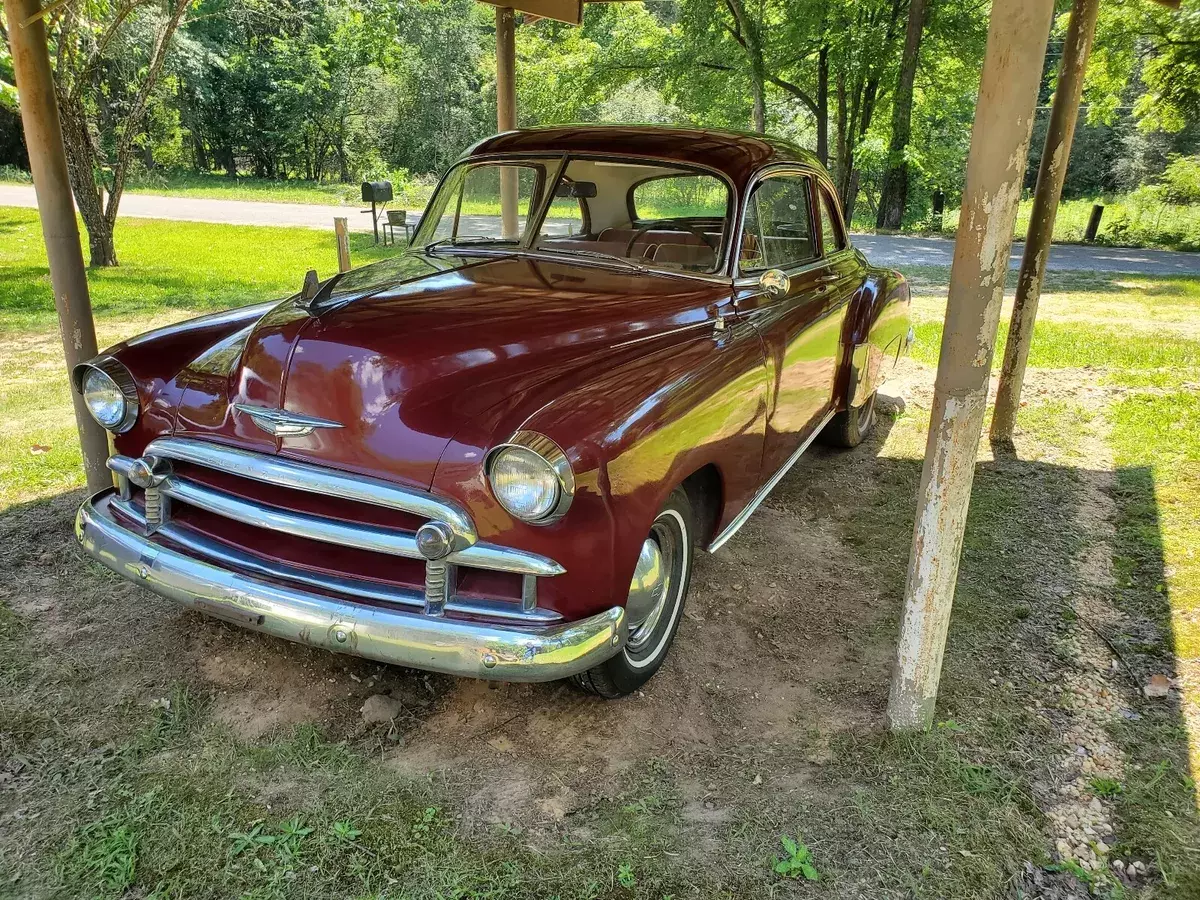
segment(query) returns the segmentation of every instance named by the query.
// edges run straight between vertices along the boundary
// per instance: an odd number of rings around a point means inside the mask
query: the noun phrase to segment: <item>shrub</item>
[[[1189,156],[1174,156],[1161,177],[1164,198],[1167,202],[1178,205],[1200,204],[1200,155]]]

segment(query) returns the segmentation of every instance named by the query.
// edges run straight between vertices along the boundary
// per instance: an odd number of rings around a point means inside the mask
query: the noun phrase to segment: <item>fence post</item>
[[[335,217],[334,223],[337,247],[338,267],[339,272],[347,272],[351,269],[350,254],[347,227],[347,219],[343,217]]]
[[[1085,242],[1094,242],[1096,238],[1104,209],[1104,206],[1100,204],[1094,204],[1091,213],[1086,230],[1084,238]]]

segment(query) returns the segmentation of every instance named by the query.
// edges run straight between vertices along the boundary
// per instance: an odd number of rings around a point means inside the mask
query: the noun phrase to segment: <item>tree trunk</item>
[[[817,108],[816,120],[817,136],[816,154],[822,165],[828,167],[829,161],[829,147],[828,120],[829,116],[828,99],[828,46],[823,44],[819,51],[818,60]]]
[[[920,48],[926,21],[926,15],[930,7],[925,0],[911,0],[908,16],[907,29],[892,112],[891,133],[886,168],[883,177],[877,223],[877,228],[898,230],[902,225],[907,199],[909,175],[905,153],[911,137],[911,123],[914,83]]]
[[[215,158],[218,165],[225,170],[226,177],[232,179],[237,179],[237,170],[236,159],[232,146],[225,145],[215,148],[214,153]]]
[[[746,53],[750,64],[751,88],[753,100],[752,122],[754,130],[760,134],[765,134],[765,102],[766,69],[762,47],[760,23],[752,21],[744,6],[743,0],[726,0],[726,5],[734,20],[736,27],[729,31]]]
[[[81,107],[77,95],[60,96],[59,107],[69,175],[76,206],[87,230],[89,245],[89,265],[95,267],[118,265],[114,247],[112,229],[104,214],[104,191],[94,178],[100,166],[87,124],[86,114]]]
[[[193,167],[196,172],[202,174],[207,174],[211,168],[204,143],[202,138],[197,131],[192,131],[193,157]]]

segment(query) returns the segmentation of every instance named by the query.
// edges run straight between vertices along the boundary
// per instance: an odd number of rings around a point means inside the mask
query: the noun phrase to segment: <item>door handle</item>
[[[816,282],[824,284],[835,282],[840,280],[841,276],[837,274],[827,274],[817,277]]]

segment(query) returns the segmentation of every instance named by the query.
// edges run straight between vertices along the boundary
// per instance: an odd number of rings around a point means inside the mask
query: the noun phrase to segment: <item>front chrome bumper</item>
[[[240,626],[304,644],[393,664],[461,676],[513,682],[554,681],[586,670],[614,655],[625,643],[629,629],[621,606],[576,622],[533,627],[508,627],[419,614],[349,602],[294,587],[283,587],[203,562],[158,544],[118,523],[107,510],[112,493],[105,491],[84,502],[76,517],[76,536],[85,553],[114,572],[184,606]]]

